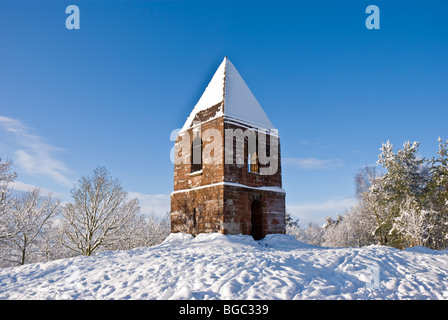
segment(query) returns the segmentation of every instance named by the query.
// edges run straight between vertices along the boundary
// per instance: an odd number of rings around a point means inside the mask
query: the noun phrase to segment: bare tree
[[[374,166],[365,166],[365,167],[359,170],[356,174],[354,179],[355,181],[356,193],[356,197],[357,195],[358,199],[362,198],[363,194],[368,191],[370,187],[378,176],[376,169]]]
[[[132,216],[139,212],[140,208],[137,198],[126,202],[128,193],[124,191],[117,179],[113,179],[105,167],[97,167],[94,171],[92,176],[83,176],[79,181],[79,185],[72,190],[72,195],[74,202],[65,206],[63,212],[63,231],[64,235],[63,242],[66,247],[73,251],[89,256],[95,252],[109,241],[113,241],[115,235],[119,232],[123,225],[127,223]]]
[[[8,214],[12,208],[13,202],[11,196],[11,192],[10,183],[13,182],[16,177],[17,176],[15,172],[11,172],[12,161],[4,161],[3,163],[0,157],[0,241],[4,240],[12,235],[17,231],[12,229],[12,225],[10,220],[11,216]]]
[[[122,225],[118,231],[112,237],[108,239],[103,246],[105,250],[129,250],[138,247],[143,246],[143,239],[146,233],[147,225],[144,216],[135,214],[130,216],[126,223]]]
[[[152,212],[147,219],[147,228],[145,234],[143,238],[143,246],[152,246],[163,242],[170,233],[170,214],[168,211],[162,219],[158,219]]]
[[[156,217],[153,212],[147,216],[140,214],[133,215],[120,229],[114,236],[112,240],[107,241],[104,247],[107,250],[128,250],[139,247],[148,246],[153,246],[162,242],[170,233],[170,227],[168,214],[161,219]]]
[[[37,240],[36,245],[38,248],[38,261],[48,261],[71,257],[78,255],[64,246],[61,242],[63,236],[62,231],[62,226],[60,222],[57,218],[52,218],[44,226]]]
[[[37,249],[35,245],[39,234],[51,217],[58,213],[60,209],[60,201],[53,199],[51,195],[46,197],[42,197],[38,188],[28,192],[24,193],[15,200],[11,210],[9,211],[10,215],[9,221],[14,229],[19,231],[8,239],[7,243],[11,250],[8,258],[10,262],[22,265],[30,261],[30,258],[33,252],[31,252],[32,248]]]

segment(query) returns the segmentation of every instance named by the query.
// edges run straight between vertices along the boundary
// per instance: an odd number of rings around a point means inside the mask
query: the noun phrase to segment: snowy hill
[[[400,250],[379,246],[372,246],[361,248],[322,248],[304,244],[287,235],[269,235],[261,241],[256,242],[249,236],[227,236],[220,234],[200,234],[196,238],[183,234],[172,234],[158,246],[127,251],[103,252],[94,257],[79,257],[29,265],[13,268],[0,269],[0,299],[288,299],[448,299],[448,251],[438,252],[423,248]]]

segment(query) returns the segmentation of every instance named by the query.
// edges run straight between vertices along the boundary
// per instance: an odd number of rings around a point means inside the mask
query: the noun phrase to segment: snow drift
[[[0,269],[0,299],[288,299],[448,299],[448,251],[435,251],[420,247],[406,250],[401,250],[380,246],[371,246],[360,248],[328,248],[311,246],[297,241],[294,237],[286,235],[269,235],[260,241],[254,241],[251,236],[212,234],[201,234],[194,238],[185,234],[171,234],[162,244],[152,247],[139,248],[127,251],[103,252],[91,257],[79,257],[26,265],[20,267]]]

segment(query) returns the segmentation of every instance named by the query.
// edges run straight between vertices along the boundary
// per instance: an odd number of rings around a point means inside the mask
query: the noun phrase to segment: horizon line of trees
[[[0,267],[7,267],[83,255],[87,256],[108,250],[124,250],[161,243],[170,233],[169,212],[160,220],[153,213],[147,217],[140,213],[140,206],[137,199],[128,199],[128,194],[122,187],[118,179],[112,177],[105,167],[96,167],[91,176],[83,176],[71,191],[72,201],[65,205],[51,195],[43,196],[38,188],[13,196],[11,185],[18,175],[11,170],[12,161],[3,161],[0,157]],[[390,141],[383,143],[378,161],[383,170],[380,174],[374,166],[367,166],[356,173],[355,180],[357,203],[343,214],[335,218],[327,217],[326,222],[323,226],[312,224],[303,229],[287,212],[287,233],[295,236],[298,240],[315,245],[334,247],[359,247],[369,245],[384,245],[402,249],[407,247],[422,246],[437,250],[448,249],[448,142],[438,138],[439,146],[436,156],[429,159],[418,155],[419,142],[406,142],[395,152]]]
[[[369,245],[385,245],[401,249],[414,246],[422,246],[437,250],[448,249],[448,140],[445,141],[439,137],[438,141],[439,145],[437,154],[430,159],[422,157],[418,154],[419,142],[405,142],[402,148],[395,152],[392,144],[388,141],[382,144],[381,152],[377,163],[383,168],[380,174],[374,166],[367,166],[355,174],[355,182],[357,203],[343,214],[335,218],[327,217],[326,222],[322,227],[314,224],[304,228],[300,227],[299,223],[287,216],[287,233],[294,235],[298,240],[312,244],[333,247],[357,247]]]
[[[29,263],[42,262],[81,255],[89,256],[98,252],[110,250],[127,250],[138,247],[155,245],[162,242],[170,233],[169,218],[168,213],[161,219],[157,218],[152,212],[148,217],[140,213],[140,206],[137,199],[128,200],[128,194],[122,187],[118,179],[112,177],[105,167],[96,167],[91,176],[82,176],[71,191],[73,201],[65,205],[51,195],[43,196],[39,188],[13,196],[13,190],[11,185],[17,177],[16,173],[11,171],[12,161],[3,161],[0,157],[0,267],[6,267],[22,265]]]

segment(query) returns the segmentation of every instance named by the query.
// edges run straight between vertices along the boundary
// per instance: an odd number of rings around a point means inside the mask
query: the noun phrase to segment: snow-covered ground
[[[406,250],[399,250],[387,247],[375,246],[360,248],[322,248],[304,244],[287,235],[269,235],[261,241],[256,242],[249,236],[227,236],[220,234],[201,234],[194,238],[184,234],[172,234],[159,246],[126,251],[104,252],[92,257],[79,257],[29,265],[13,268],[0,269],[0,299],[298,299],[448,299],[448,251],[439,252],[419,247]]]

